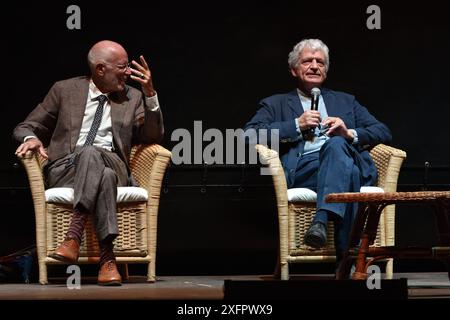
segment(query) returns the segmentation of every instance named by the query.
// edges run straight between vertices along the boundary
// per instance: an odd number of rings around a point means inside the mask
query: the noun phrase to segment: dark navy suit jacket
[[[258,129],[278,129],[280,142],[280,158],[286,175],[287,183],[289,188],[296,187],[293,186],[299,153],[303,153],[304,146],[304,142],[300,134],[297,132],[294,120],[300,116],[304,112],[296,89],[288,93],[274,95],[264,99],[260,103],[261,107],[253,118],[245,125],[244,130],[251,128]],[[389,144],[392,138],[390,131],[386,126],[369,113],[367,109],[357,102],[354,96],[345,93],[322,88],[321,92],[329,116],[342,118],[348,129],[356,129],[359,141],[356,147],[365,162],[360,164],[363,177],[367,177],[371,176],[376,178],[376,168],[367,150],[380,143]]]

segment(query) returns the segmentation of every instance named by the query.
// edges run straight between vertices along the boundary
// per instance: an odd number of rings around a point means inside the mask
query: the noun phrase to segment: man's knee
[[[346,140],[344,137],[338,136],[334,136],[327,140],[320,150],[321,157],[328,154],[336,154],[336,153],[341,155],[344,154],[350,154],[348,153],[350,146],[350,145]]]
[[[352,170],[352,176],[359,180],[361,176],[361,170],[357,167],[359,166],[353,165]],[[357,192],[356,190],[355,192]]]
[[[345,138],[341,136],[333,136],[325,142],[323,148],[328,149],[332,148],[333,149],[338,149],[340,150],[349,146],[349,144]]]
[[[103,173],[103,180],[110,181],[112,181],[116,182],[117,180],[117,176],[114,170],[108,167],[105,167]]]

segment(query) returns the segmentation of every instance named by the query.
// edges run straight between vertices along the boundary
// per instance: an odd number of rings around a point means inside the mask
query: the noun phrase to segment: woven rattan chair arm
[[[277,152],[263,145],[255,145],[255,147],[260,157],[260,159],[263,165],[268,167],[273,180],[276,193],[281,192],[286,200],[287,202],[287,185],[285,176],[283,168]]]
[[[280,258],[281,264],[285,264],[288,253],[288,235],[289,223],[287,189],[287,184],[282,165],[277,152],[263,145],[256,145],[255,147],[260,157],[260,159],[263,165],[267,166],[272,177],[274,188],[277,204],[279,225],[280,241]]]
[[[44,160],[35,153],[29,151],[22,157],[18,156],[23,165],[27,173],[31,191],[35,213],[36,229],[36,242],[39,262],[45,258],[45,256],[46,227],[46,207],[45,190],[44,179],[41,166]],[[42,284],[47,282],[45,275],[40,280]],[[39,274],[45,274],[41,269]]]
[[[379,144],[370,151],[371,156],[375,163],[376,164],[379,176],[378,186],[384,189],[385,192],[395,192],[397,188],[397,182],[399,173],[403,162],[406,157],[406,153],[402,150],[382,144]]]
[[[150,192],[150,187],[161,187],[163,177],[171,157],[171,152],[159,145],[155,144],[149,145],[138,145],[133,147],[132,154],[130,158],[130,165],[133,177],[136,179],[140,186],[146,189]]]
[[[379,144],[373,148],[370,152],[372,158],[376,157],[380,157],[386,159],[393,157],[396,157],[404,159],[406,158],[406,152],[400,149],[399,149],[389,146],[383,144]]]
[[[29,151],[23,156],[17,156],[23,165],[26,171],[28,178],[32,194],[33,200],[36,204],[36,201],[40,202],[45,203],[45,191],[44,178],[41,167],[43,159],[34,152]]]
[[[156,219],[159,203],[160,194],[165,172],[169,164],[171,157],[171,152],[157,144],[152,144],[150,145],[138,145],[133,147],[130,159],[130,165],[133,176],[139,184],[139,186],[146,189],[148,193],[148,200],[150,211],[151,219]],[[154,224],[152,227],[156,227]]]

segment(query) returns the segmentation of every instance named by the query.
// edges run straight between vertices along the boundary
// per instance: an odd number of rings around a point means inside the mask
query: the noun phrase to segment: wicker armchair
[[[128,276],[127,263],[148,263],[147,281],[152,282],[156,281],[155,274],[156,242],[157,238],[157,220],[160,192],[165,171],[170,161],[171,153],[159,145],[140,145],[133,147],[130,159],[130,166],[132,170],[132,174],[141,187],[147,191],[148,196],[146,201],[117,203],[118,220],[120,235],[116,238],[114,249],[118,263],[125,264],[125,280]],[[47,265],[61,263],[49,256],[63,240],[69,225],[73,205],[60,203],[48,203],[46,199],[42,169],[43,159],[38,155],[28,152],[24,157],[20,158],[26,170],[30,185],[35,210],[37,251],[39,267],[39,282],[47,285]],[[89,219],[80,248],[80,254],[79,263],[97,263],[99,259],[99,250],[92,219]]]
[[[279,259],[276,273],[281,272],[281,280],[289,280],[289,263],[328,262],[336,261],[334,243],[334,230],[332,221],[328,225],[327,245],[320,249],[314,249],[304,244],[304,235],[309,228],[316,210],[316,203],[303,201],[288,202],[288,189],[283,169],[277,152],[262,145],[255,145],[263,163],[267,165],[272,175],[276,196],[278,212],[280,240],[279,249]],[[370,152],[378,171],[378,182],[377,186],[382,188],[385,192],[395,192],[397,187],[397,181],[401,165],[406,156],[406,152],[379,143]],[[373,245],[377,246],[394,245],[395,237],[395,205],[390,205],[384,209],[381,217],[376,239]],[[393,260],[389,259],[386,268],[386,277],[390,279],[393,275]]]

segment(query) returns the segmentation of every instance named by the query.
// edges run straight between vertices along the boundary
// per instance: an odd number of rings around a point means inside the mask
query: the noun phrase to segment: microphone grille
[[[314,96],[320,96],[321,92],[321,90],[319,88],[315,87],[311,89],[311,95]]]

